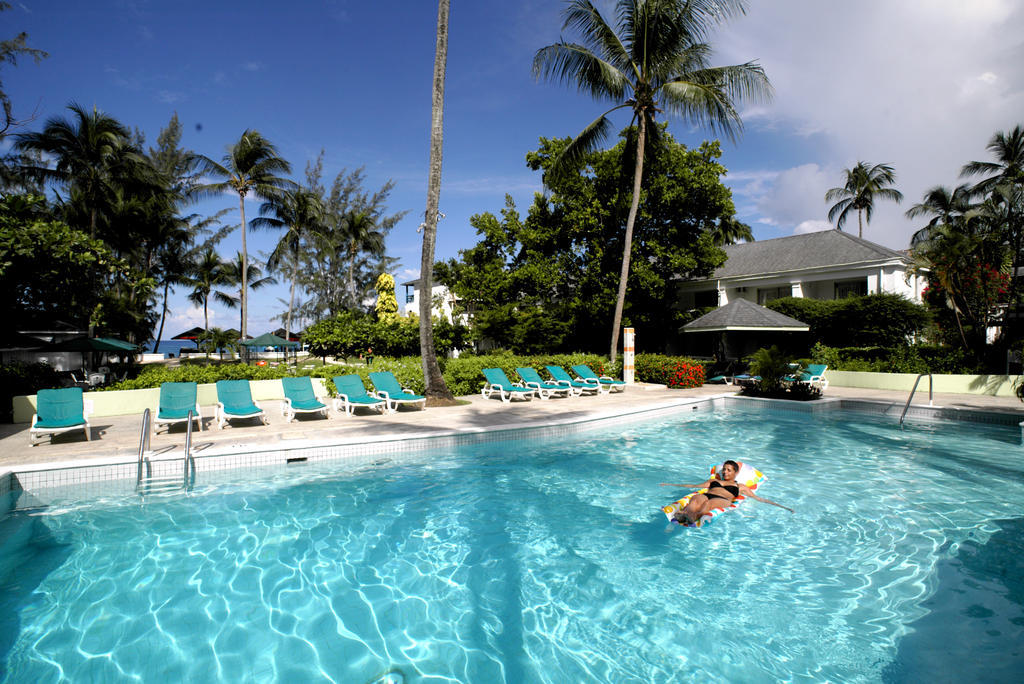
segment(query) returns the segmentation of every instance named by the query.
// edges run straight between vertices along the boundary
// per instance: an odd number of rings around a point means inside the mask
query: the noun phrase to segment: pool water
[[[71,499],[37,512],[14,513],[3,522],[22,538],[0,574],[0,678],[6,682],[104,681],[572,682],[769,681],[931,681],[983,676],[989,681],[1016,681],[1024,661],[1024,454],[1017,431],[995,426],[917,424],[901,429],[890,420],[849,413],[820,417],[730,407],[608,428],[563,441],[489,443],[450,452],[423,452],[364,466],[333,462],[238,474],[196,487],[188,496],[142,501],[137,496],[81,502]],[[752,500],[696,531],[668,525],[658,507],[686,493],[659,482],[700,482],[711,464],[728,458],[749,462],[769,476],[758,494],[798,510],[795,515]]]

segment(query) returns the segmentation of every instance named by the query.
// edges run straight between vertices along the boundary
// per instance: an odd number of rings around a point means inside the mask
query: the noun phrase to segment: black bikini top
[[[721,488],[731,493],[734,497],[739,495],[739,487],[735,485],[723,485],[717,480],[712,480],[708,488],[709,490],[717,488]]]

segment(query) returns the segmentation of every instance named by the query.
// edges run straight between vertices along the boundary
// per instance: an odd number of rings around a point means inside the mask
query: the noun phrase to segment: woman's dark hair
[[[723,463],[723,467],[727,465],[731,465],[737,472],[739,471],[740,467],[738,463],[732,460],[727,460]]]

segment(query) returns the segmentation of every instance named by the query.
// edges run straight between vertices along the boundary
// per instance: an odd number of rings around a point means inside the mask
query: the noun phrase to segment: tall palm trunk
[[[293,270],[290,289],[289,304],[286,321],[285,332],[285,336],[286,340],[290,339],[292,319],[292,313],[294,305],[294,295],[298,273],[298,259],[296,255],[292,255],[296,258],[293,264]]]
[[[438,364],[434,347],[431,312],[432,272],[434,259],[441,184],[444,92],[448,39],[449,11],[449,0],[439,0],[436,48],[433,81],[430,160],[429,165],[428,191],[421,261],[420,292],[420,338],[422,365],[428,406],[454,402],[454,397],[446,385]]]
[[[209,294],[204,299],[204,332],[207,336],[209,334],[208,315],[208,300]],[[209,360],[209,351],[207,346],[206,353],[206,359]]]
[[[353,309],[357,308],[356,294],[354,282],[354,266],[358,252],[353,243],[353,247],[349,251],[348,267],[347,272],[348,279],[347,286],[350,303]]]
[[[160,324],[153,351],[153,353],[157,353],[162,335],[168,309],[168,300],[169,282],[165,282],[165,286],[163,296],[163,303]]]
[[[862,210],[858,209],[858,237],[861,238],[863,237],[862,233],[863,231]]]
[[[610,358],[613,365],[617,357],[617,347],[627,285],[631,252],[632,236],[640,198],[646,130],[646,123],[645,118],[642,114],[639,118],[639,129],[631,204],[625,231],[622,265],[614,315],[611,341]]]
[[[247,304],[247,263],[246,226],[244,206],[245,193],[239,193],[240,199],[241,231],[241,252],[242,256],[241,275],[240,318],[240,339],[246,340]]]

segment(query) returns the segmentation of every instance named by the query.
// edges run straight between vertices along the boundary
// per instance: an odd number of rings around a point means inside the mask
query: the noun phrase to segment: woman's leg
[[[682,522],[689,524],[696,522],[702,514],[703,509],[708,503],[708,498],[703,494],[694,494],[690,499],[682,510],[677,512],[676,517]]]

